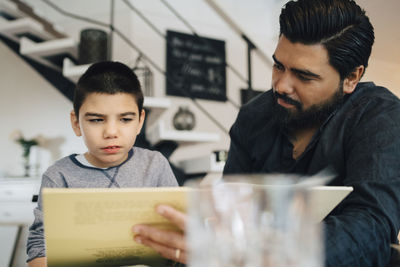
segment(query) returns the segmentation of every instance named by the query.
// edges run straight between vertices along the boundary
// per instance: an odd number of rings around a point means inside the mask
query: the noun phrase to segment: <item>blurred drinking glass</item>
[[[273,175],[236,175],[234,176],[225,176],[220,180],[205,184],[198,180],[194,181],[189,181],[186,185],[195,189],[190,191],[188,211],[189,216],[187,229],[189,253],[189,266],[194,267],[289,267],[323,267],[323,254],[320,224],[314,222],[310,213],[312,207],[309,198],[309,186],[298,184],[300,178],[295,176]]]

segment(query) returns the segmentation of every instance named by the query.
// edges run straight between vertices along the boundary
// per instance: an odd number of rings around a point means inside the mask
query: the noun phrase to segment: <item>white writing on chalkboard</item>
[[[220,40],[212,39],[171,31],[167,31],[167,84],[166,86],[168,95],[182,96],[215,100],[222,101],[226,101],[226,82],[225,49],[225,42]]]

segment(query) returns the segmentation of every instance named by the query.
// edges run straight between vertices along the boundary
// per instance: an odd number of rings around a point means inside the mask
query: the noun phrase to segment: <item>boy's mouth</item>
[[[111,154],[116,153],[120,150],[121,147],[119,146],[106,146],[108,147],[103,147],[102,150],[107,153]]]

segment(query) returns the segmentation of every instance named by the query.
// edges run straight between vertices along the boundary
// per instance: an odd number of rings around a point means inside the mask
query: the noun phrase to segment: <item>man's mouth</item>
[[[278,104],[286,108],[291,108],[295,107],[295,105],[287,102],[283,99],[282,98],[278,98],[277,101]]]
[[[278,104],[283,107],[286,108],[294,108],[294,107],[299,110],[303,109],[302,108],[302,104],[300,102],[293,99],[285,95],[280,94],[276,92],[274,92],[274,96],[277,103]]]
[[[108,147],[103,147],[102,150],[107,153],[111,154],[116,153],[120,150],[121,147],[119,146],[106,146]]]

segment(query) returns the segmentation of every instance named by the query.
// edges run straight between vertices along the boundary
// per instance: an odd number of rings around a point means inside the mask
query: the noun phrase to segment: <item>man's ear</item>
[[[70,113],[70,117],[71,125],[73,129],[74,133],[75,131],[76,136],[82,136],[81,130],[79,124],[79,120],[74,111],[72,110]]]
[[[344,94],[349,94],[353,93],[365,70],[365,66],[361,65],[357,67],[344,79],[343,84],[343,90]]]
[[[143,108],[140,115],[139,123],[139,127],[137,133],[137,135],[139,135],[144,123],[145,117],[145,111]]]

